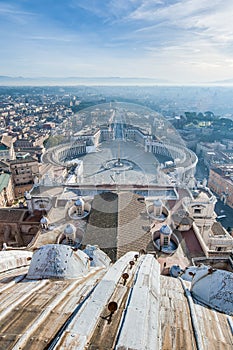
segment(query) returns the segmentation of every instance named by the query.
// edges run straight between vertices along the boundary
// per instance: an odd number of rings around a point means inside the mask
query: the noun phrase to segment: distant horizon
[[[219,86],[224,87],[229,87],[233,86],[233,79],[228,79],[224,81],[202,82],[193,82],[185,83],[166,81],[166,79],[160,79],[149,77],[137,77],[105,76],[36,76],[25,76],[21,75],[17,76],[9,75],[0,75],[0,86],[34,86],[34,84],[37,86],[54,86],[53,84],[60,86],[78,86],[86,84],[92,86],[135,86],[146,86],[150,87],[157,86],[184,86],[215,87]],[[40,82],[43,85],[39,85]]]

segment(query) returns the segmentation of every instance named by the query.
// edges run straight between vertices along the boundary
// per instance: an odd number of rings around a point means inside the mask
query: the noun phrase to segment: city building
[[[221,201],[233,208],[233,164],[231,165],[224,165],[213,168],[210,169],[208,184],[211,190],[215,192],[219,197]]]
[[[4,160],[0,161],[0,172],[5,173],[9,173],[10,171],[9,165],[9,161],[2,161]]]
[[[210,143],[206,142],[201,142],[197,144],[196,151],[199,157],[203,158],[205,164],[209,169],[212,168],[224,165],[229,165],[233,164],[233,152],[231,148],[231,144],[228,139],[227,141],[229,142],[216,142]]]
[[[184,202],[184,206],[189,213],[189,215],[193,220],[192,228],[201,246],[206,257],[230,257],[231,253],[233,249],[233,237],[224,229],[220,223],[216,221],[216,215],[214,210],[216,202],[216,198],[207,187],[203,187],[193,192],[192,198],[186,198]]]
[[[2,247],[8,246],[14,249],[18,247],[30,247],[34,239],[38,233],[40,225],[41,212],[36,213],[35,211],[32,216],[26,208],[22,209],[18,208],[0,208],[0,243]]]
[[[15,158],[15,154],[13,145],[14,141],[13,137],[5,134],[1,136],[0,143],[0,160],[12,160]]]
[[[12,174],[12,178],[14,187],[14,193],[16,198],[18,198],[23,197],[25,192],[30,190],[33,186],[35,177],[39,175],[39,165],[38,161],[31,157],[21,157],[23,158],[18,158],[14,160],[10,161],[10,170]]]

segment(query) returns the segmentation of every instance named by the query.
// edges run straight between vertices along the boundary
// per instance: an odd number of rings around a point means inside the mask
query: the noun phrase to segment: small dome
[[[161,207],[162,206],[162,202],[159,198],[157,201],[156,199],[153,203],[154,206],[157,207]]]
[[[176,277],[180,276],[180,275],[182,271],[179,265],[173,265],[170,269],[170,274],[172,277]]]
[[[75,201],[75,206],[83,206],[84,204],[84,202],[82,198],[81,197],[79,198]]]
[[[165,235],[170,235],[172,232],[171,228],[167,225],[163,225],[160,229],[160,233],[164,234]]]
[[[48,219],[44,216],[40,219],[40,223],[43,224],[48,224]]]
[[[72,235],[76,233],[76,228],[75,226],[71,224],[67,224],[67,225],[64,230],[64,234],[67,235]]]
[[[83,251],[79,250],[75,251],[70,247],[66,245],[60,244],[48,244],[41,247],[33,253],[33,254],[29,269],[27,276],[28,279],[47,279],[51,278],[60,279],[69,279],[78,278],[82,276],[87,274],[88,270],[88,263],[89,258]]]
[[[191,288],[191,292],[193,297],[199,301],[211,307],[212,308],[225,313],[229,315],[233,315],[232,291],[233,289],[233,273],[228,271],[216,269],[216,270],[209,266],[202,265],[201,267],[197,268],[196,272],[192,281]]]

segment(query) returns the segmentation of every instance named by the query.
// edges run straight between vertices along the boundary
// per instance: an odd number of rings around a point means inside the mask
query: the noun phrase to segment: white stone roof
[[[34,267],[38,280],[29,279],[25,280],[26,267],[10,270],[0,274],[0,290],[1,294],[0,313],[0,328],[4,330],[4,336],[0,337],[0,349],[7,349],[40,349],[45,349],[49,346],[54,349],[69,349],[82,350],[91,346],[96,349],[127,349],[138,350],[171,349],[175,350],[186,349],[202,349],[215,350],[232,348],[232,329],[233,317],[205,306],[199,301],[193,299],[189,292],[190,283],[180,279],[160,275],[158,261],[150,254],[141,255],[135,260],[135,252],[129,252],[108,268],[94,267],[86,270],[85,274],[76,272],[83,269],[83,261],[89,265],[88,258],[83,252],[75,252],[69,247],[60,245],[60,254],[56,254],[57,245],[50,245],[36,251],[33,255],[41,260],[35,259]],[[54,276],[45,276],[43,268],[49,264],[57,271],[62,259],[71,263],[74,280],[66,279],[66,275],[59,274],[59,280],[54,280]],[[214,278],[215,271],[208,271],[208,276],[213,276],[213,281],[217,280],[215,287],[221,286],[222,293],[218,293],[217,301],[221,304],[224,298],[230,298],[232,291],[232,285],[226,288],[228,277],[224,276],[222,284],[220,277],[223,271]],[[198,277],[194,286],[205,280],[206,269],[210,267],[205,267],[197,273],[193,280]],[[112,316],[112,320],[108,323],[109,309],[109,302],[116,302],[118,307]],[[207,294],[211,288],[211,283],[205,282],[199,291]],[[124,284],[122,274],[127,274],[127,280]],[[11,257],[16,251],[7,251]],[[134,265],[129,263],[134,259]]]
[[[32,255],[32,252],[19,250],[11,250],[7,251],[0,251],[0,273],[6,271],[17,268],[23,266],[28,266],[30,263],[30,259]]]
[[[142,350],[146,349],[151,350],[160,348],[159,331],[159,321],[158,317],[160,305],[159,306],[160,284],[160,266],[153,256],[149,254],[144,257],[144,258],[137,272],[138,274],[130,297],[125,312],[125,317],[122,323],[122,331],[120,332],[120,336],[116,346],[116,350],[127,349],[133,349]]]

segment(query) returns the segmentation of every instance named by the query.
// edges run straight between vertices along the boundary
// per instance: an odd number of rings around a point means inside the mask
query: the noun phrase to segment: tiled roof
[[[10,161],[10,163],[11,165],[25,163],[37,162],[37,159],[32,158],[34,157],[29,156],[25,158],[18,158]]]
[[[226,233],[224,229],[220,223],[218,222],[214,222],[211,229],[212,233],[217,236],[224,235],[226,235]]]
[[[33,187],[32,192],[31,190],[31,195],[36,197],[37,196],[50,196],[52,197],[60,195],[63,193],[63,187],[47,186],[43,186],[41,185],[37,187]]]
[[[146,211],[145,203],[139,200],[142,196],[128,192],[124,193],[119,193],[119,197],[118,202],[119,202],[118,217],[118,229],[117,242],[118,258],[124,254],[131,249],[138,251],[141,249],[145,249],[151,240],[151,234],[148,232],[150,223]]]
[[[22,221],[25,214],[26,210],[16,209],[9,209],[1,208],[0,211],[0,222],[6,222],[13,223],[17,222]]]
[[[117,221],[118,199],[118,195],[108,192],[100,195],[95,196],[92,205],[92,209],[89,216],[85,236],[84,234],[83,245],[88,244],[97,245],[106,252],[107,252],[111,259],[116,260],[117,232]]]
[[[128,192],[122,192],[117,195],[109,192],[110,193],[104,193],[95,197],[92,203],[92,209],[88,220],[87,229],[84,237],[83,244],[96,244],[109,254],[117,249],[117,259],[127,252],[131,250],[139,251],[141,249],[147,250],[147,246],[151,243],[151,235],[149,232],[149,219],[146,212],[145,203],[138,200],[142,196]]]
[[[12,137],[7,135],[3,135],[1,139],[1,143],[7,147],[10,148],[12,144]]]

